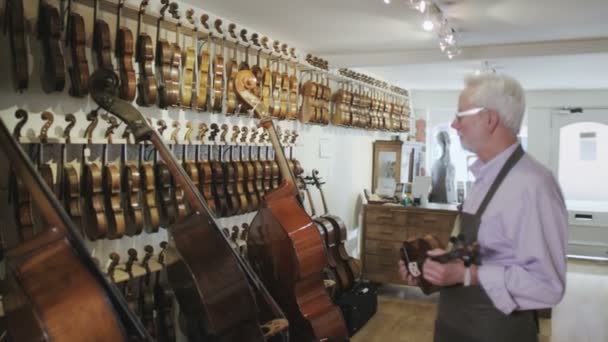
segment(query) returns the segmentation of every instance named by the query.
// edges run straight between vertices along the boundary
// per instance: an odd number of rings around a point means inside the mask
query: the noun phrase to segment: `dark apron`
[[[497,309],[481,286],[455,286],[442,289],[440,293],[438,312],[435,329],[434,342],[538,342],[536,313],[532,311],[516,311],[510,314],[506,315]],[[461,232],[464,236],[466,243],[476,242],[482,215],[500,185],[508,173],[524,154],[523,150],[520,145],[507,160],[495,179],[475,214],[460,212],[461,226]],[[477,260],[473,262],[480,265],[482,260]]]

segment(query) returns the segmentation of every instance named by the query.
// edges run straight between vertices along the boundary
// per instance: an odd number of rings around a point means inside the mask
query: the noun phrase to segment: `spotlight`
[[[385,5],[386,4],[390,4],[391,0],[384,0]]]
[[[427,2],[425,0],[421,0],[417,5],[417,9],[422,13],[424,13],[426,11],[427,7]]]
[[[434,27],[434,25],[433,21],[429,19],[425,19],[423,23],[423,29],[427,31],[432,31]]]

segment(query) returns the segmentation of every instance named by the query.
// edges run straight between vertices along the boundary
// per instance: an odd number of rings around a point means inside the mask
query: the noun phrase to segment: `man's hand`
[[[409,285],[413,286],[417,286],[418,284],[416,278],[411,275],[408,270],[403,260],[399,260],[399,272],[402,280],[406,282]]]
[[[434,285],[441,286],[449,286],[463,283],[465,266],[462,260],[458,259],[445,264],[444,265],[429,258],[423,263],[423,277],[429,282]],[[434,249],[428,252],[428,256],[438,256],[446,253],[446,251],[439,249]]]

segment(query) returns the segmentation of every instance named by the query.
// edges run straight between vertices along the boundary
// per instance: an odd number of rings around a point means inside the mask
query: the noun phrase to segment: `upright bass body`
[[[323,269],[327,261],[325,245],[315,224],[311,218],[305,211],[299,200],[299,193],[295,185],[295,179],[290,169],[276,131],[268,114],[268,108],[251,91],[257,85],[257,81],[250,70],[241,70],[237,75],[235,85],[239,96],[254,109],[256,114],[262,119],[259,125],[267,131],[277,156],[277,163],[283,180],[280,186],[265,195],[263,207],[259,211],[250,226],[248,241],[248,252],[250,261],[275,299],[279,303],[289,319],[291,340],[308,342],[327,338],[333,341],[348,340],[348,333],[341,311],[331,301],[323,282]]]
[[[232,257],[231,253],[220,240],[219,232],[213,228],[208,220],[202,214],[193,214],[171,227],[171,239],[175,248],[169,251],[180,254],[172,258],[179,260],[167,267],[167,274],[180,304],[180,310],[186,319],[181,321],[186,325],[181,327],[191,340],[236,342],[241,341],[262,341],[256,309],[256,303],[251,301],[254,297],[247,283],[242,281],[242,272],[237,265],[227,261]],[[190,263],[184,262],[184,260],[199,260],[202,262]]]
[[[151,340],[145,329],[129,309],[114,286],[110,284],[91,258],[74,225],[61,205],[17,142],[0,120],[0,147],[6,154],[16,173],[30,193],[33,202],[39,208],[45,227],[44,231],[8,250],[6,254],[6,278],[4,282],[3,301],[10,341],[28,342],[33,341],[146,341]]]
[[[221,342],[265,342],[265,338],[260,325],[256,298],[249,282],[250,278],[259,292],[258,282],[238,253],[233,250],[219,228],[203,197],[171,151],[163,142],[161,137],[149,125],[146,119],[132,104],[117,97],[118,77],[112,70],[99,69],[91,76],[90,91],[96,103],[109,112],[114,114],[130,126],[136,141],[148,141],[154,145],[172,177],[182,189],[194,214],[177,220],[168,227],[171,247],[168,251],[174,261],[167,266],[167,275],[180,305],[180,310],[185,314],[181,317],[182,329],[190,341]]]
[[[345,340],[348,336],[341,311],[331,301],[325,289],[321,271],[326,263],[326,251],[320,235],[315,225],[293,194],[295,189],[291,183],[284,182],[280,187],[265,196],[265,206],[260,209],[250,226],[247,248],[252,265],[264,282],[270,292],[285,312],[290,322],[290,336],[292,341],[310,341],[327,337],[333,340]]]
[[[85,338],[90,341],[128,341],[126,333],[101,286],[97,282],[82,263],[66,239],[54,230],[50,229],[21,245],[10,250],[7,254],[11,276],[10,287],[4,301],[10,337],[15,341],[77,341]]]

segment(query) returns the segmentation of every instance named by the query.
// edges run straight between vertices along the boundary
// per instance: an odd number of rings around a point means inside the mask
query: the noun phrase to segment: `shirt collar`
[[[478,159],[468,168],[474,176],[476,180],[480,180],[487,176],[491,176],[492,177],[498,174],[499,171],[508,159],[519,145],[519,142],[516,142],[504,150],[488,162],[484,162]]]

